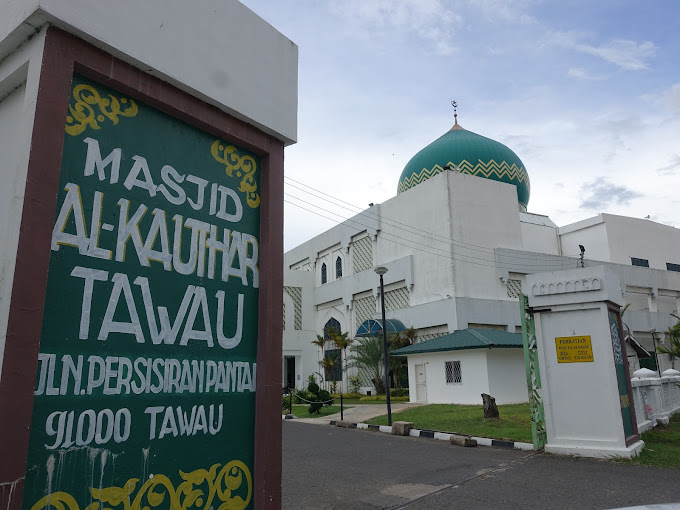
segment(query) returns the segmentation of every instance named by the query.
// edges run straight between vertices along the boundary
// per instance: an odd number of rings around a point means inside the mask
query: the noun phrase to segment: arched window
[[[321,284],[323,284],[327,283],[327,268],[325,263],[323,263],[321,267]]]
[[[334,349],[324,349],[324,357],[331,361],[330,367],[325,369],[325,379],[328,381],[342,381],[342,364],[341,351],[338,347]],[[330,318],[324,326],[324,338],[331,341],[331,345],[333,344],[332,339],[332,333],[341,333],[341,326],[338,320],[334,318]]]
[[[342,276],[342,259],[339,257],[337,257],[335,267],[336,265],[336,278],[341,278]]]
[[[325,338],[329,338],[329,333],[332,329],[333,330],[338,333],[342,332],[341,331],[341,326],[339,322],[339,321],[334,318],[330,318],[327,322],[324,327],[324,336]]]

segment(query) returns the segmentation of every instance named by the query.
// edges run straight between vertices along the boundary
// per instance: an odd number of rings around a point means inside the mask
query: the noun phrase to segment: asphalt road
[[[605,461],[564,457],[488,447],[462,448],[437,440],[393,436],[383,433],[296,422],[292,420],[283,422],[283,509],[303,510],[403,508],[414,509],[464,509],[469,510],[494,508],[523,509],[603,509],[655,503],[680,502],[680,471],[642,467]]]

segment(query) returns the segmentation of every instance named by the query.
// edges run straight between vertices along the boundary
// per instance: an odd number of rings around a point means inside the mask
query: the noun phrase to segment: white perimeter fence
[[[639,432],[641,433],[652,428],[657,422],[667,424],[671,416],[680,411],[680,371],[670,369],[663,372],[660,378],[657,372],[644,368],[634,372],[631,380],[636,418]]]

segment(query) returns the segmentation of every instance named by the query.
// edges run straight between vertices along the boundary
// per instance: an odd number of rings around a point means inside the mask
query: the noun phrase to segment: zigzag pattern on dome
[[[495,175],[499,181],[505,178],[522,183],[529,187],[529,180],[528,175],[524,167],[519,167],[515,164],[510,165],[504,161],[499,164],[494,160],[490,160],[487,164],[479,159],[477,164],[473,166],[469,161],[463,160],[457,165],[461,173],[489,178],[490,176]],[[405,178],[398,186],[398,193],[405,191],[444,171],[443,167],[439,165],[435,165],[432,169],[423,168],[421,171]],[[447,164],[451,166],[456,166],[452,161]]]

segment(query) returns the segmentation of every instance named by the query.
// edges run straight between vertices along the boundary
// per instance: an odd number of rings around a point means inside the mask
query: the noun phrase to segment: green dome
[[[511,149],[500,143],[462,128],[456,123],[452,129],[421,150],[407,163],[400,177],[397,192],[401,193],[444,171],[443,167],[449,165],[452,169],[456,167],[462,173],[478,176],[515,185],[517,189],[518,201],[522,209],[526,210],[530,194],[530,183],[528,174],[521,160]]]

